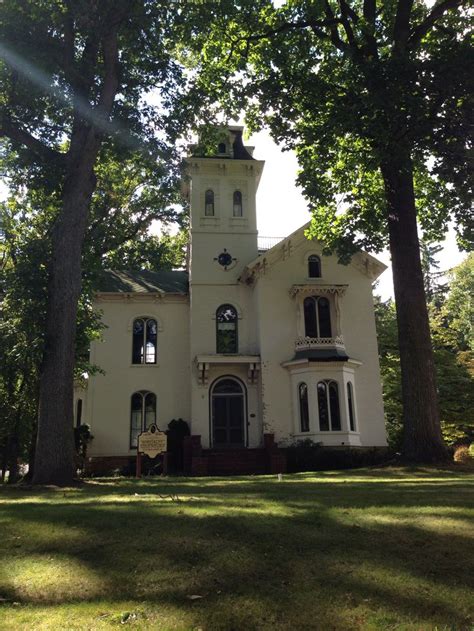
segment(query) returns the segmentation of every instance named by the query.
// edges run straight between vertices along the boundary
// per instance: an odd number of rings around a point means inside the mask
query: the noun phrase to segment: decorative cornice
[[[310,284],[302,284],[294,285],[290,288],[289,293],[292,298],[298,295],[334,295],[343,296],[347,290],[348,284],[326,284],[312,283]]]

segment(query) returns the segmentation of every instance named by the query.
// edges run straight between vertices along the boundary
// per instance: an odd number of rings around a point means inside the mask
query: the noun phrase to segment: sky
[[[265,167],[257,195],[257,224],[259,236],[272,237],[285,237],[308,221],[311,217],[301,191],[295,184],[298,167],[296,157],[293,152],[282,152],[270,137],[268,132],[262,131],[250,137],[244,144],[255,147],[254,158],[265,161]],[[455,241],[454,231],[450,230],[445,241],[443,250],[438,256],[441,271],[445,271],[458,264],[466,257],[466,253],[460,252]],[[374,255],[389,267],[381,276],[375,292],[385,300],[393,296],[393,286],[389,252],[385,252]]]

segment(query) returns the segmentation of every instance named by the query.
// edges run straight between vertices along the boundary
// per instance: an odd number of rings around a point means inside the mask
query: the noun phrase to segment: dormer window
[[[321,278],[321,261],[318,255],[310,255],[308,258],[308,278]]]
[[[327,298],[319,296],[311,296],[304,299],[304,312],[305,336],[311,338],[332,338],[330,307],[330,303]]]
[[[213,190],[209,189],[205,191],[205,216],[214,216],[215,214],[214,199],[214,194]]]
[[[236,217],[243,217],[242,195],[241,191],[236,190],[238,191],[234,191],[233,196],[233,216]]]
[[[226,149],[226,144],[222,142],[218,144],[218,153],[220,154],[224,154],[227,152]]]

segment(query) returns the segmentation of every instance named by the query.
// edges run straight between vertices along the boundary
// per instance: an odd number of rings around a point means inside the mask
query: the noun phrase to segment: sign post
[[[136,477],[141,478],[141,473],[142,455],[145,454],[152,458],[163,453],[165,454],[164,461],[166,460],[167,442],[167,436],[165,432],[160,431],[156,425],[152,424],[146,431],[140,433],[138,437],[136,471]]]

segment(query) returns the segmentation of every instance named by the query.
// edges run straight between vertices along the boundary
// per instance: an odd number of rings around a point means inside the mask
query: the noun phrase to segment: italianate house
[[[194,155],[186,160],[187,175],[182,188],[190,204],[190,241],[187,271],[107,271],[95,296],[105,327],[102,340],[92,344],[91,361],[104,371],[89,378],[87,388],[75,390],[76,423],[89,422],[94,437],[88,454],[90,470],[110,470],[132,461],[136,454],[138,434],[154,422],[164,431],[172,419],[186,419],[191,433],[185,441],[185,470],[194,474],[263,472],[284,469],[284,447],[306,439],[328,447],[385,447],[386,439],[371,285],[386,267],[367,253],[358,252],[347,266],[338,263],[336,256],[322,256],[322,245],[305,237],[306,225],[268,249],[259,248],[256,218],[256,193],[265,163],[252,157],[252,149],[243,145],[241,127],[229,127],[211,156]]]

